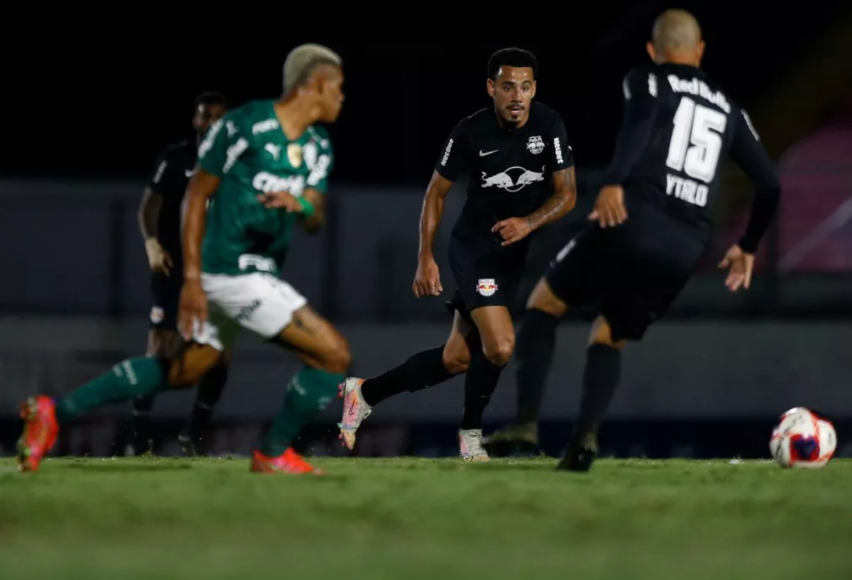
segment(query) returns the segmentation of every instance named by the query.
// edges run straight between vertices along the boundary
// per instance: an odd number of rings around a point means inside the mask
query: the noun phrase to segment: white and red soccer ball
[[[779,465],[786,468],[823,468],[835,453],[837,442],[836,432],[832,423],[804,407],[797,407],[784,412],[772,433],[770,448],[772,456]]]

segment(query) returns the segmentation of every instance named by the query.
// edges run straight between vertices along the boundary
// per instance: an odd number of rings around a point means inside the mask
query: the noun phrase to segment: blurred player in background
[[[181,294],[179,326],[186,343],[172,356],[144,357],[125,360],[100,377],[57,400],[42,396],[27,399],[21,409],[26,426],[19,443],[19,465],[22,470],[34,470],[56,441],[58,429],[102,405],[135,399],[172,388],[192,386],[220,361],[242,327],[299,356],[306,366],[287,384],[284,404],[252,459],[252,472],[315,473],[315,469],[291,448],[302,427],[333,400],[350,362],[349,345],[331,324],[319,316],[293,287],[276,277],[289,248],[295,225],[300,224],[310,233],[322,228],[329,173],[333,165],[332,147],[326,131],[316,123],[336,121],[343,104],[341,57],[326,47],[310,44],[297,47],[286,58],[283,74],[284,93],[281,99],[254,101],[228,113],[210,129],[199,148],[198,162],[186,193],[188,202],[183,234],[184,282]]]
[[[195,99],[192,124],[197,136],[193,141],[187,140],[167,147],[158,157],[152,177],[144,192],[139,211],[139,224],[151,270],[151,289],[153,301],[150,316],[147,356],[156,357],[169,356],[174,353],[180,342],[177,326],[177,321],[180,293],[183,283],[183,257],[181,247],[181,217],[184,194],[196,164],[198,148],[210,127],[227,112],[227,99],[219,93],[206,91]],[[198,385],[198,391],[189,426],[179,435],[180,446],[187,455],[203,454],[201,434],[207,423],[227,381],[230,352],[202,378]],[[131,455],[150,451],[149,422],[155,395],[151,394],[133,401],[133,413]]]
[[[416,297],[437,296],[443,289],[433,252],[433,241],[443,213],[444,200],[457,178],[468,176],[468,198],[462,214],[453,229],[449,250],[450,263],[458,287],[449,306],[455,318],[446,344],[415,354],[400,366],[372,379],[347,378],[341,394],[345,398],[340,435],[348,449],[353,449],[357,429],[375,404],[404,391],[412,392],[436,385],[466,372],[464,412],[458,434],[461,459],[468,461],[487,461],[489,456],[482,446],[482,415],[514,350],[515,336],[510,311],[526,260],[531,233],[565,215],[576,203],[576,190],[573,157],[561,116],[545,105],[534,101],[538,64],[533,53],[513,47],[496,52],[488,62],[487,90],[494,104],[460,121],[449,137],[435,167],[425,198],[420,227],[420,254],[413,289]]]
[[[648,327],[663,316],[686,284],[708,244],[711,208],[719,189],[719,161],[729,153],[755,185],[756,191],[749,223],[740,241],[729,249],[718,267],[729,270],[725,284],[731,292],[750,287],[755,252],[776,211],[780,195],[780,181],[747,114],[699,69],[705,46],[697,20],[683,10],[667,10],[656,20],[647,50],[655,65],[630,71],[623,82],[624,116],[611,162],[590,218],[595,222],[573,239],[560,251],[531,294],[523,328],[519,333],[518,384],[530,413],[521,419],[530,425],[536,418],[554,348],[556,323],[571,308],[591,303],[600,305],[600,315],[594,322],[587,347],[579,417],[558,468],[573,471],[588,471],[597,453],[597,430],[620,381],[622,349],[628,340],[641,340]]]

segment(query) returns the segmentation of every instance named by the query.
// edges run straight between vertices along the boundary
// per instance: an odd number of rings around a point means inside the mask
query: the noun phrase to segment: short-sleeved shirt
[[[298,139],[291,140],[285,135],[275,113],[272,99],[252,102],[229,112],[210,129],[198,150],[198,165],[203,171],[220,177],[221,183],[209,206],[202,252],[202,271],[208,273],[235,275],[259,271],[277,274],[286,256],[298,216],[283,209],[267,209],[256,197],[262,193],[285,191],[298,198],[309,188],[327,194],[329,174],[334,163],[331,143],[325,128],[311,125]]]

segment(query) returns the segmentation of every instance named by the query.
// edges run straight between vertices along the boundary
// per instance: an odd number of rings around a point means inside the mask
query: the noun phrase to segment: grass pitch
[[[4,579],[213,579],[258,577],[349,580],[488,579],[736,580],[815,578],[821,580],[852,579],[852,461],[835,461],[818,471],[782,470],[771,462],[598,461],[590,474],[556,473],[553,460],[500,460],[473,465],[455,460],[391,459],[317,459],[327,476],[264,476],[248,473],[248,459],[193,460],[156,459],[50,460],[36,474],[18,474],[11,460],[0,460],[0,577]]]

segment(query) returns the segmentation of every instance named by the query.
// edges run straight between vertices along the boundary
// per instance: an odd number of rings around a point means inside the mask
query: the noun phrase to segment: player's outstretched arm
[[[746,230],[739,243],[730,248],[718,266],[723,269],[730,269],[725,284],[733,293],[741,288],[749,289],[751,280],[755,253],[778,208],[781,190],[780,182],[772,162],[761,143],[758,135],[745,111],[740,110],[737,116],[731,148],[731,156],[755,186],[755,194]]]
[[[597,221],[602,228],[618,226],[628,218],[624,202],[624,193],[623,184],[643,152],[650,138],[658,109],[658,80],[653,72],[635,70],[628,73],[623,81],[624,109],[622,122],[617,135],[614,154],[604,175],[602,187],[595,202],[594,208],[588,217],[593,221]]]
[[[149,187],[146,187],[141,200],[138,212],[138,221],[142,237],[146,241],[152,238],[156,239],[157,231],[157,222],[159,214],[163,204],[163,197]]]
[[[499,234],[503,239],[502,246],[507,246],[525,238],[536,229],[560,219],[574,207],[576,202],[576,183],[574,167],[553,172],[554,194],[537,210],[525,217],[515,217],[500,221],[492,227],[491,231]]]
[[[434,171],[425,195],[421,211],[418,262],[418,266],[413,285],[413,291],[416,297],[427,296],[438,296],[442,290],[438,267],[434,259],[433,251],[434,239],[442,217],[446,197],[452,186],[453,182]]]
[[[145,188],[138,212],[138,220],[140,231],[144,241],[151,271],[159,271],[169,275],[173,265],[171,257],[164,251],[157,238],[157,223],[163,203],[163,196],[149,187]]]
[[[575,207],[577,192],[575,170],[574,166],[553,173],[554,193],[541,207],[527,217],[530,228],[534,230],[560,219]]]
[[[218,190],[220,178],[197,167],[188,185],[185,197],[185,206],[183,230],[184,286],[181,294],[180,311],[180,330],[185,339],[190,339],[195,321],[202,322],[206,320],[206,300],[201,285],[201,248],[205,230],[208,199]]]
[[[747,253],[754,254],[760,242],[776,213],[780,201],[781,187],[779,178],[772,162],[761,143],[759,137],[745,111],[741,110],[737,120],[731,148],[731,156],[755,186],[755,194],[751,209],[750,219],[745,232],[739,243],[740,248]]]

